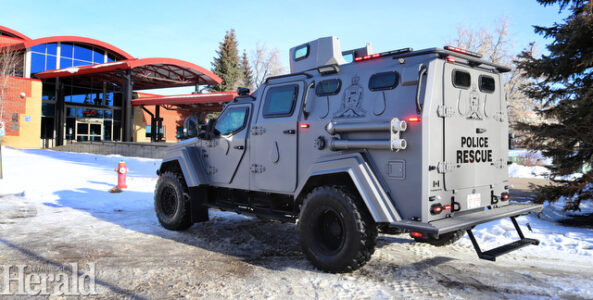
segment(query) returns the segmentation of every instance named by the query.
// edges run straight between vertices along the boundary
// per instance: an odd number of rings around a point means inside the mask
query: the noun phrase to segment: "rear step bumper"
[[[439,235],[459,230],[467,230],[476,225],[508,217],[513,217],[530,212],[539,212],[543,209],[543,205],[537,204],[522,204],[514,203],[502,207],[465,214],[439,220],[428,223],[424,223],[415,221],[406,221],[404,220],[391,223],[388,226],[431,235],[437,238]]]

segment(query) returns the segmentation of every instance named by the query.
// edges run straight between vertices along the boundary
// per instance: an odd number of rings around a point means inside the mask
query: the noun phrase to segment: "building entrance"
[[[93,118],[83,118],[81,119],[76,119],[75,133],[75,137],[76,141],[80,142],[85,141],[102,141],[102,135],[103,131],[104,123],[103,119]]]

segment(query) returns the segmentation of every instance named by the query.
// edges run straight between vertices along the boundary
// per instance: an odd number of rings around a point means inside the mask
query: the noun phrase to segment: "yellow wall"
[[[141,108],[139,107],[133,107],[134,119],[134,136],[133,141],[138,142],[150,142],[150,137],[146,138],[146,128],[147,122],[145,122],[143,116],[143,112]],[[151,122],[149,121],[148,121],[149,124]]]
[[[2,137],[2,145],[10,146],[14,148],[29,149],[39,149],[41,145],[40,141],[41,131],[41,112],[42,106],[41,102],[42,92],[42,85],[41,81],[31,80],[31,95],[27,95],[25,98],[26,107],[25,114],[19,114],[19,136],[6,136]],[[29,122],[26,122],[26,116],[30,116]]]

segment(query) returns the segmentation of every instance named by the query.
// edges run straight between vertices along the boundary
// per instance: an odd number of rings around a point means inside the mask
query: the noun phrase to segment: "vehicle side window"
[[[393,89],[398,85],[398,74],[395,72],[382,72],[384,73],[379,73],[372,75],[369,81],[369,89],[372,91],[386,90]]]
[[[319,96],[326,96],[338,94],[341,88],[341,80],[339,79],[330,79],[328,80],[321,81],[317,84],[316,89],[316,95]]]
[[[454,70],[453,75],[453,85],[456,87],[465,89],[470,87],[471,83],[471,77],[469,73],[467,72],[458,70]]]
[[[267,92],[265,99],[263,110],[263,115],[265,118],[282,117],[289,116],[293,113],[295,106],[298,94],[298,85],[284,85],[286,86],[271,87]]]
[[[295,49],[294,54],[294,60],[297,61],[307,58],[309,54],[309,45],[307,44]]]
[[[479,78],[479,88],[481,92],[491,93],[495,91],[495,79],[489,76],[481,75]]]
[[[245,127],[247,121],[248,109],[247,107],[232,107],[225,110],[218,119],[215,125],[215,129],[222,135],[228,135],[233,134],[241,130]]]

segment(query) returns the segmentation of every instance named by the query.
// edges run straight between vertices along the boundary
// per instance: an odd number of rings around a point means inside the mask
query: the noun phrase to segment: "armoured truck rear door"
[[[297,176],[297,152],[298,118],[300,111],[304,85],[302,81],[294,81],[267,85],[259,104],[260,106],[250,131],[251,181],[252,189],[288,194],[296,190]]]
[[[439,106],[438,113],[444,120],[444,161],[438,165],[439,172],[444,173],[445,185],[446,190],[476,189],[482,187],[501,183],[507,176],[508,139],[504,136],[507,129],[506,105],[502,97],[502,89],[499,74],[486,69],[474,68],[454,63],[446,62],[444,68],[443,92],[444,98],[444,105]],[[475,194],[476,198],[470,208],[476,208],[489,204],[489,199],[483,199],[482,204],[478,203],[479,196]],[[481,198],[490,198],[483,194]]]

